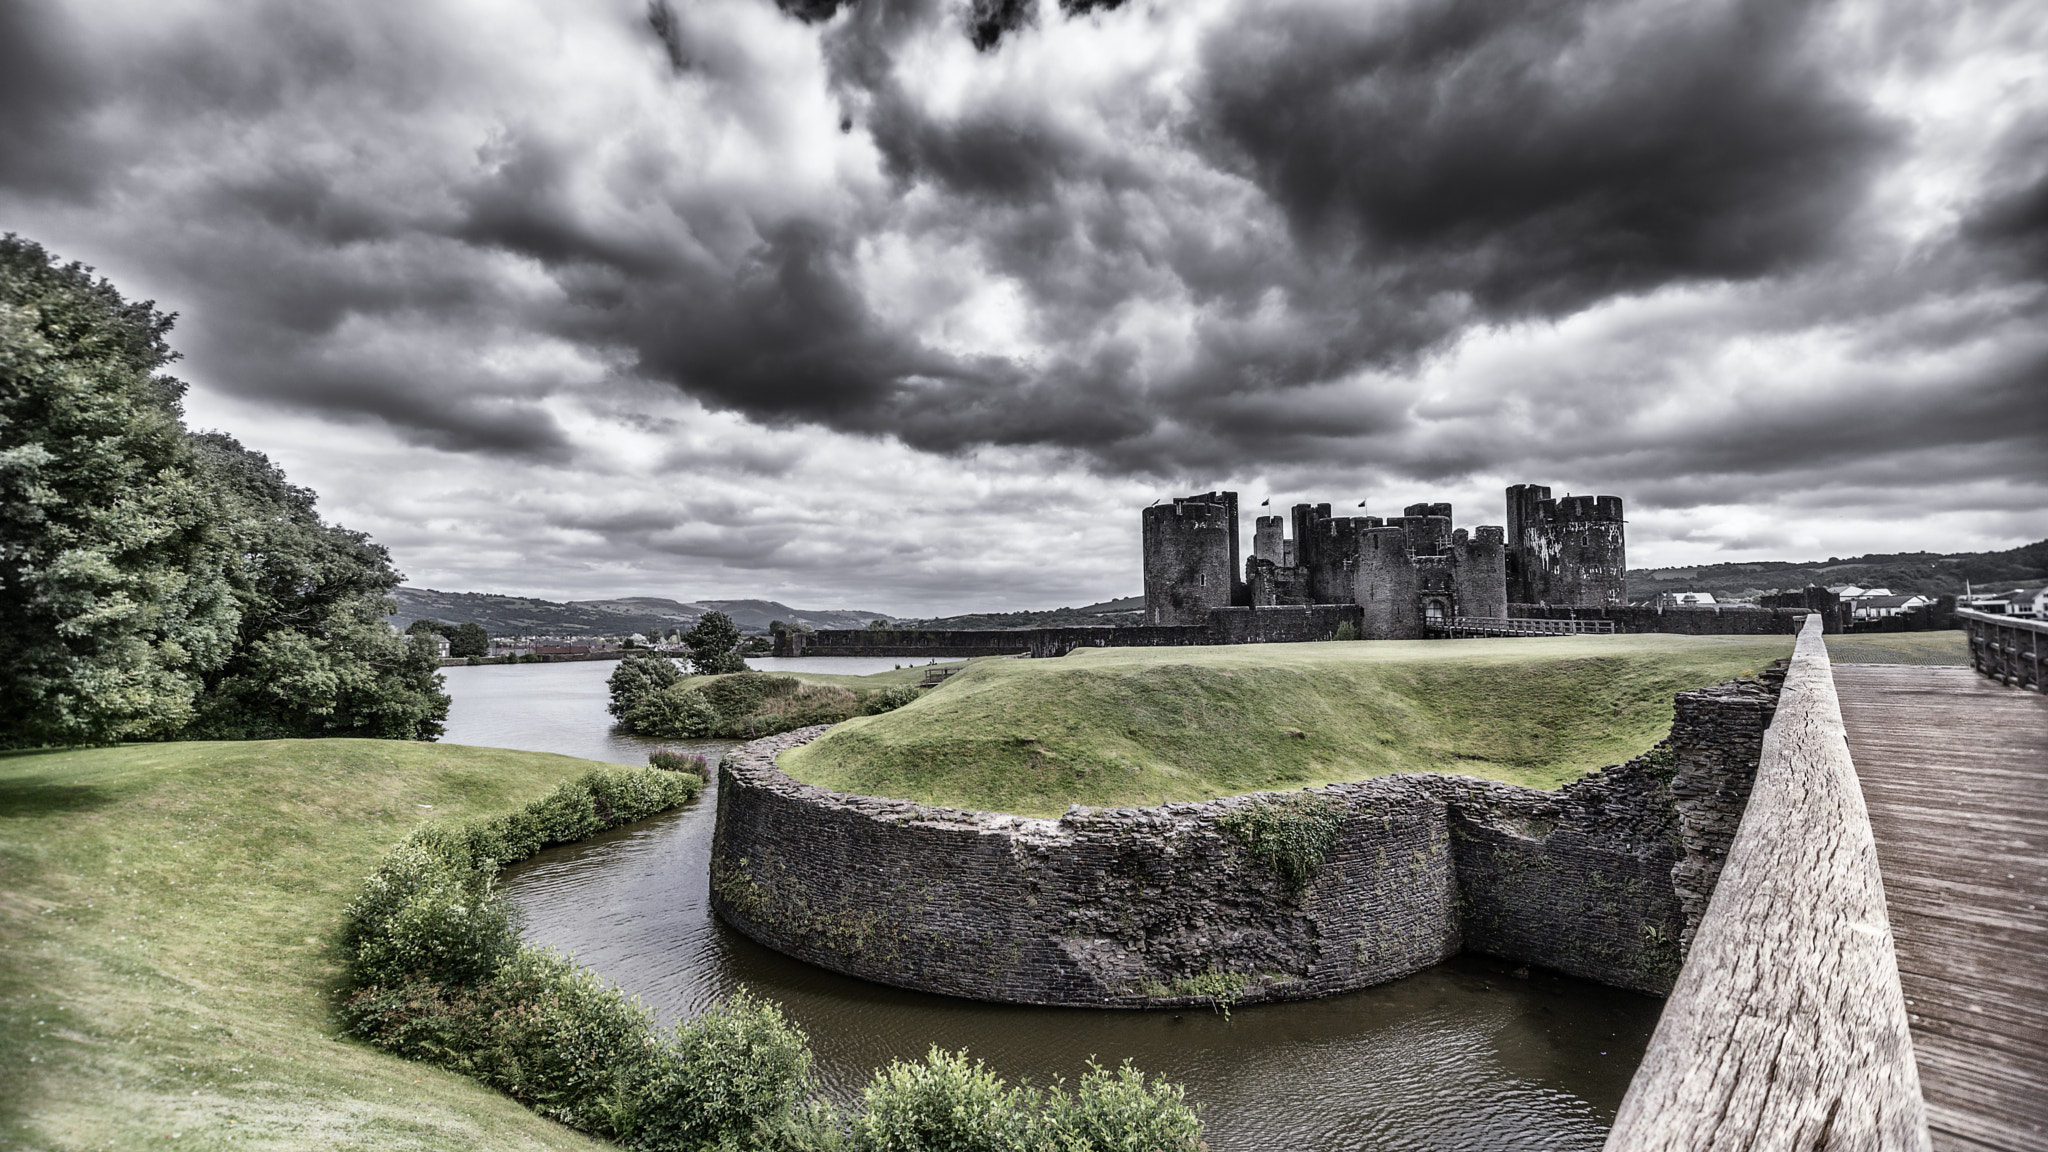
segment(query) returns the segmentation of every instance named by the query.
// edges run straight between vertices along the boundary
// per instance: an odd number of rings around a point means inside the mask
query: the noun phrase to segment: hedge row
[[[809,1040],[775,1005],[743,991],[693,1020],[660,1029],[648,1008],[565,957],[519,943],[517,911],[495,889],[498,867],[539,850],[673,807],[696,795],[705,782],[700,772],[647,769],[592,772],[517,812],[492,819],[419,828],[394,851],[346,911],[341,942],[348,973],[341,1013],[349,1032],[393,1053],[461,1071],[572,1127],[638,1149],[785,1152],[1193,1152],[1201,1147],[1199,1120],[1179,1086],[1148,1079],[1127,1064],[1113,1070],[1093,1066],[1074,1088],[1013,1088],[964,1056],[934,1049],[923,1063],[894,1063],[876,1074],[856,1111],[844,1115],[813,1095]],[[662,762],[701,766],[672,756]]]

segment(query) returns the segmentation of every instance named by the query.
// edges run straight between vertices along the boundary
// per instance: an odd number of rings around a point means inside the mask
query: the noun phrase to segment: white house
[[[2008,614],[2039,619],[2048,618],[2048,587],[2014,589],[2007,597],[2009,603]]]
[[[1852,617],[1858,620],[1868,620],[1896,616],[1916,608],[1933,603],[1933,599],[1921,595],[1868,595],[1856,598],[1852,604]]]

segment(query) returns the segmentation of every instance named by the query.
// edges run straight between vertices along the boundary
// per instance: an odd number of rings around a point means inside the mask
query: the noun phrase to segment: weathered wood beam
[[[1754,789],[1699,932],[1606,1143],[1607,1152],[1764,1152],[1829,1149],[1918,1152],[1928,1148],[1927,1125],[1871,826],[1847,747],[1819,615],[1809,615],[1800,634],[1772,727],[1765,736]]]

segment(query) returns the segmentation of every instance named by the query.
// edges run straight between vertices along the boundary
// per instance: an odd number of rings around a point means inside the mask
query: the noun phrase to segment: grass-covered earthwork
[[[1829,659],[1834,663],[1857,664],[1895,664],[1969,666],[1967,633],[1960,630],[1945,631],[1830,635],[1825,638]]]
[[[309,740],[236,743],[180,743],[0,755],[0,1146],[32,1148],[143,1147],[435,1149],[601,1147],[469,1079],[339,1038],[333,999],[343,971],[333,945],[343,909],[396,843],[421,821],[486,818],[539,798],[599,765],[556,755],[372,740]]]
[[[1633,636],[1259,645],[1210,648],[1085,649],[1055,660],[1002,660],[977,663],[905,708],[850,720],[780,762],[797,779],[829,788],[972,809],[1055,816],[1071,805],[1130,806],[1308,786],[1402,772],[1452,772],[1550,789],[1647,750],[1670,729],[1674,693],[1758,671],[1791,651],[1792,637]]]

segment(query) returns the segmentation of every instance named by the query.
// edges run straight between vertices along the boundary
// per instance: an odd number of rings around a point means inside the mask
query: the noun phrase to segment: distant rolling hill
[[[1630,600],[1647,600],[1662,592],[1701,591],[1714,593],[1718,598],[1749,597],[1772,589],[1794,590],[1814,584],[1825,586],[1846,584],[1887,587],[1900,594],[1952,595],[1964,591],[1966,579],[1978,592],[2048,584],[2048,539],[2001,552],[1946,554],[1922,553],[1882,554],[1804,562],[1767,561],[1630,571],[1626,574]]]
[[[555,602],[531,598],[401,587],[394,592],[399,610],[389,618],[400,629],[422,618],[453,624],[475,621],[493,636],[614,636],[690,627],[708,611],[724,611],[744,632],[766,632],[771,621],[777,619],[818,628],[861,628],[876,619],[889,619],[882,613],[848,610],[799,610],[774,601],[753,599],[686,602],[656,597],[632,597],[604,600]]]

